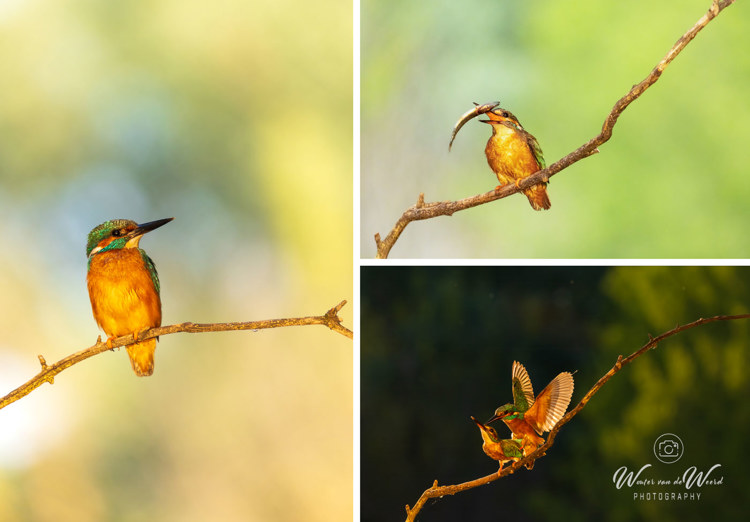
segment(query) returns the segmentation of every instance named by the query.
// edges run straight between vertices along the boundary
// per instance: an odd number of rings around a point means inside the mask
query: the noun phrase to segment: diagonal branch
[[[451,216],[456,212],[507,197],[542,182],[546,182],[554,175],[580,160],[599,152],[597,148],[611,138],[614,126],[623,111],[657,81],[665,69],[702,29],[726,7],[732,4],[736,0],[714,0],[707,13],[700,18],[691,29],[681,36],[665,56],[648,75],[644,80],[633,86],[625,96],[618,100],[605,120],[600,134],[553,164],[521,180],[516,187],[514,183],[507,184],[496,190],[455,201],[447,201],[424,203],[424,194],[420,194],[417,203],[405,211],[385,238],[381,240],[380,233],[375,233],[375,239],[377,250],[376,258],[385,259],[407,225],[412,222],[442,216]]]
[[[193,333],[245,330],[255,331],[265,329],[295,326],[322,325],[352,340],[353,336],[352,331],[342,325],[338,313],[348,301],[344,300],[321,316],[314,316],[242,322],[214,323],[201,324],[189,322],[149,329],[138,333],[138,341],[180,332]],[[127,346],[137,342],[131,334],[112,339],[110,347],[99,338],[95,345],[66,357],[51,365],[47,364],[45,359],[42,355],[38,356],[41,366],[41,371],[34,377],[5,396],[0,401],[0,409],[24,397],[46,382],[53,384],[55,376],[64,370],[84,360],[113,348]]]
[[[413,521],[428,499],[452,495],[479,486],[484,485],[511,474],[526,464],[532,462],[545,455],[548,449],[552,446],[557,435],[561,428],[580,412],[601,387],[625,366],[648,351],[657,347],[660,342],[678,333],[712,322],[750,319],[750,313],[737,315],[725,315],[699,319],[681,326],[676,327],[656,337],[649,336],[649,341],[638,350],[625,358],[620,354],[615,364],[605,375],[600,378],[575,407],[568,412],[555,426],[550,432],[545,443],[532,453],[509,466],[493,474],[457,485],[439,486],[436,479],[431,487],[424,492],[412,509],[406,504],[407,522]]]

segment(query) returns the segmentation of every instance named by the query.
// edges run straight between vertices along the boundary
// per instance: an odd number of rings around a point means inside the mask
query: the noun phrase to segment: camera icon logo
[[[670,433],[666,433],[659,436],[654,443],[654,454],[659,461],[669,464],[676,462],[682,457],[684,450],[684,446],[682,440],[676,435]]]

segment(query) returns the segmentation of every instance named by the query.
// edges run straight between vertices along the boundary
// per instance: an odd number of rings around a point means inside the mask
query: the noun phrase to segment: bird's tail
[[[154,370],[154,354],[156,347],[156,339],[152,338],[126,347],[128,354],[133,369],[136,375],[143,377],[152,375]]]
[[[533,209],[538,211],[548,209],[552,206],[546,191],[546,183],[540,183],[524,191],[524,193],[527,197]]]

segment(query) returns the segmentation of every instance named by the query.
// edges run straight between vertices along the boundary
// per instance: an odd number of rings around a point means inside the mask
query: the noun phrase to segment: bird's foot
[[[112,344],[114,337],[112,336],[113,337],[108,337],[106,342],[108,350],[113,350]]]
[[[515,183],[516,188],[520,188],[520,182],[523,180],[519,179],[515,179],[517,180],[514,180],[514,185]]]

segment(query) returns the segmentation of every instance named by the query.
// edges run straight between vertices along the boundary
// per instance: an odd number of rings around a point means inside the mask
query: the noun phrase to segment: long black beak
[[[493,422],[497,420],[499,420],[505,417],[509,414],[509,412],[500,415],[496,414],[488,420],[485,424],[488,425]]]
[[[168,218],[162,219],[140,224],[132,231],[127,235],[132,238],[139,236],[156,229],[160,227],[173,220],[173,216],[172,218]]]

